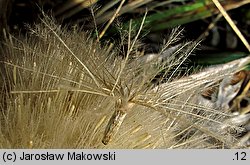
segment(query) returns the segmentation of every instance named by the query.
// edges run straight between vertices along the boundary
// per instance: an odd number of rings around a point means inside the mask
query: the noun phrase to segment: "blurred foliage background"
[[[146,53],[158,52],[169,34],[172,28],[180,26],[184,28],[183,40],[197,40],[202,41],[194,56],[189,57],[193,65],[206,65],[222,63],[246,56],[248,51],[222,16],[212,0],[111,0],[28,0],[0,0],[0,11],[2,28],[8,29],[12,32],[25,33],[25,25],[40,22],[39,17],[41,17],[41,10],[55,18],[60,24],[65,25],[71,28],[78,24],[84,30],[92,33],[95,38],[103,32],[104,36],[99,36],[101,42],[111,42],[113,43],[120,42],[120,37],[121,31],[127,31],[129,23],[132,19],[132,29],[136,32],[141,24],[142,19],[147,11],[146,19],[143,28],[143,33],[144,37],[140,40]],[[219,0],[225,10],[226,10],[246,39],[249,40],[250,36],[249,28],[250,24],[250,0]]]

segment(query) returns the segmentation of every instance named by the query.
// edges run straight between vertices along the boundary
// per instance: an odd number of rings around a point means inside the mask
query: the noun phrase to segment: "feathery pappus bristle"
[[[177,78],[178,72],[182,63],[186,60],[197,44],[190,42],[171,47],[172,42],[178,38],[179,31],[174,30],[165,50],[149,59],[146,57],[134,59],[130,58],[130,54],[136,40],[131,39],[127,53],[124,58],[118,57],[115,51],[102,47],[84,32],[78,31],[69,31],[57,25],[50,18],[44,18],[42,23],[32,28],[26,37],[6,37],[6,41],[2,51],[6,58],[1,63],[4,67],[4,78],[1,85],[5,87],[4,96],[1,96],[1,123],[0,148],[7,148],[221,148],[226,147],[230,148],[238,144],[239,139],[226,131],[222,131],[221,126],[231,115],[206,106],[197,101],[203,87],[207,85],[212,84],[239,69],[242,65],[242,61],[250,61],[247,58],[220,67],[215,71],[211,69],[187,77]],[[152,83],[153,79],[164,70],[165,82]],[[228,124],[231,128],[235,125]]]

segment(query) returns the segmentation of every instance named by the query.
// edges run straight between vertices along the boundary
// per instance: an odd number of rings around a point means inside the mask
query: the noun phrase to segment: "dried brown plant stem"
[[[99,36],[98,39],[99,40],[102,38],[109,27],[117,16],[119,12],[125,1],[126,0],[122,0],[118,8],[112,17],[102,31]]]
[[[96,22],[94,11],[92,6],[90,9],[92,17],[93,17],[93,20],[95,28],[95,32],[97,37],[97,41],[99,42],[99,35]]]
[[[98,14],[97,12],[96,17],[103,16],[101,15],[105,14],[106,11],[107,13],[107,11],[121,1],[119,0],[115,1],[111,1],[105,4],[105,6],[104,6],[98,10]]]
[[[218,0],[212,0],[213,2],[219,10],[223,16],[226,20],[237,35],[248,50],[250,53],[250,46],[248,42],[242,34],[238,28],[230,17],[225,10]]]
[[[212,21],[204,32],[198,37],[197,41],[199,41],[205,38],[209,35],[209,31],[214,28],[212,27],[215,27],[216,23],[219,21],[222,16],[222,14],[218,14],[216,18]]]
[[[127,13],[139,8],[141,6],[148,4],[154,0],[135,0],[128,3],[122,7],[119,13],[120,14],[122,14]],[[101,8],[101,11],[97,13],[97,24],[103,23],[104,22],[108,20],[114,13],[114,11],[109,11],[104,14],[105,10],[104,12]]]
[[[61,19],[64,19],[69,18],[79,12],[85,8],[87,8],[95,4],[99,0],[68,0],[62,4],[55,12],[55,15]]]

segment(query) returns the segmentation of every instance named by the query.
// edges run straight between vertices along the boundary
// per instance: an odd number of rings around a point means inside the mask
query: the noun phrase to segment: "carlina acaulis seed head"
[[[7,57],[0,62],[4,69],[1,73],[1,85],[6,89],[1,92],[1,108],[0,147],[5,148],[221,148],[225,145],[229,148],[235,145],[238,139],[219,127],[228,118],[228,114],[209,107],[204,106],[197,101],[203,87],[212,84],[233,73],[250,59],[245,58],[216,68],[211,68],[189,76],[181,77],[180,72],[182,65],[198,43],[188,42],[177,44],[181,29],[173,30],[168,41],[161,52],[153,55],[133,58],[134,46],[137,41],[139,34],[134,38],[130,35],[128,50],[123,58],[119,57],[116,51],[100,45],[85,32],[67,30],[61,26],[56,25],[54,21],[45,16],[42,23],[30,28],[30,33],[25,36],[7,36],[1,52]],[[159,80],[155,80],[156,75],[163,75]]]

